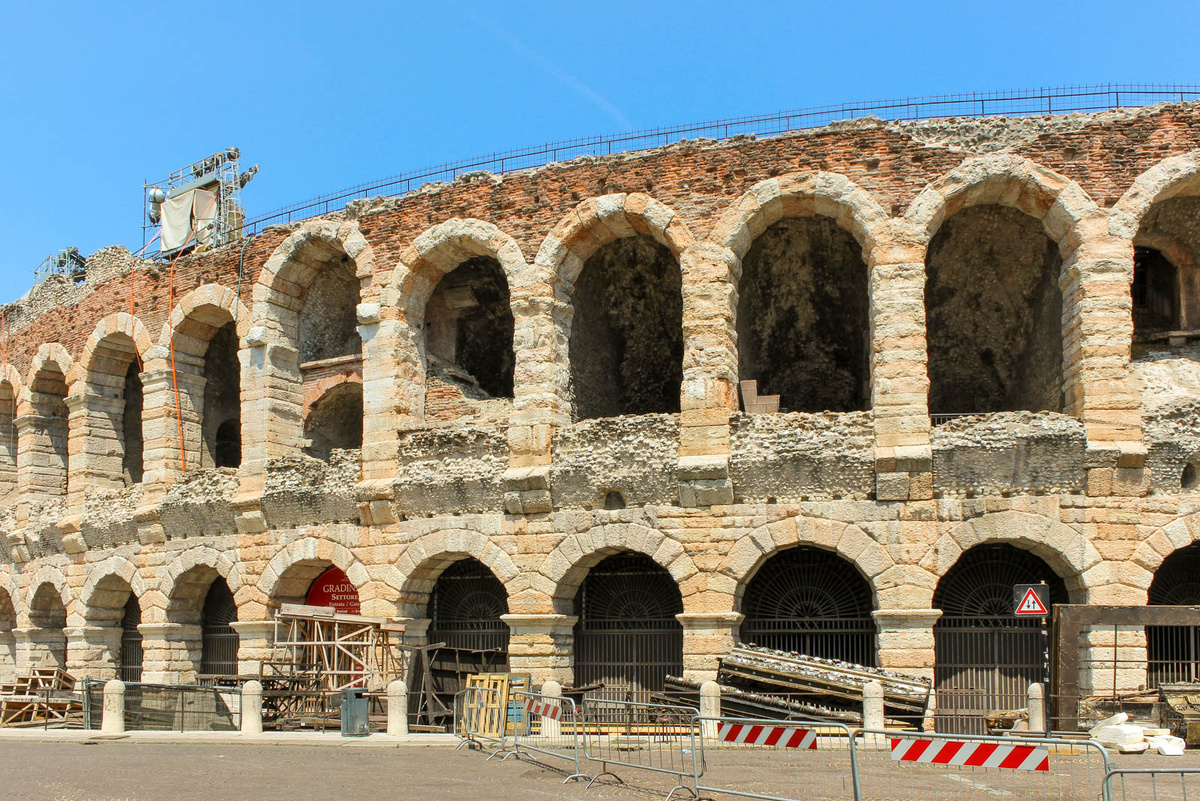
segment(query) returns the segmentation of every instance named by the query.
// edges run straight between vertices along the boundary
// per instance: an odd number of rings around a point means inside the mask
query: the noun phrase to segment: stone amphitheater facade
[[[631,154],[576,160],[498,177],[479,173],[393,198],[376,198],[167,264],[109,247],[90,257],[83,280],[54,276],[5,309],[0,387],[0,488],[5,494],[0,551],[0,674],[52,659],[79,676],[110,677],[118,669],[122,614],[131,596],[140,608],[145,680],[190,682],[201,668],[201,604],[219,576],[236,598],[239,670],[252,673],[271,653],[273,608],[302,599],[315,576],[334,565],[356,586],[364,614],[405,618],[413,642],[425,637],[430,594],[449,565],[474,558],[504,586],[511,668],[572,683],[579,589],[593,568],[614,554],[643,554],[679,589],[683,674],[708,679],[740,633],[746,588],[771,557],[799,548],[837,554],[870,590],[873,662],[896,671],[934,676],[938,585],[972,549],[1000,543],[1037,557],[1055,573],[1072,603],[1146,605],[1159,566],[1200,538],[1194,462],[1200,461],[1200,362],[1187,337],[1197,323],[1200,189],[1200,106],[1187,104],[1062,117],[897,123],[868,119],[766,139],[687,142]],[[1152,248],[1174,266],[1175,287],[1139,297],[1136,249]],[[1145,668],[1092,676],[1095,691],[1146,684]],[[743,399],[738,383],[751,377],[789,412]],[[1147,658],[1144,632],[1120,630],[1122,653]],[[1148,303],[1160,334],[1135,332],[1135,318]],[[237,358],[221,367],[210,346],[222,335]],[[1083,643],[1098,655],[1115,644],[1110,630]],[[218,405],[241,433],[216,433]],[[753,272],[755,281],[788,281],[787,288],[739,284]],[[508,301],[475,315],[485,296]]]

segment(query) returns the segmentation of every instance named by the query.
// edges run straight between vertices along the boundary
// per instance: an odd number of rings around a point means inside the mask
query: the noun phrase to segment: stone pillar
[[[871,400],[875,423],[876,495],[880,501],[922,500],[933,498],[927,361],[924,247],[898,237],[897,241],[881,244],[872,250],[869,257],[869,278],[871,349]]]
[[[939,609],[881,609],[871,613],[877,625],[877,638],[879,667],[932,680],[935,657],[933,626],[943,613]]]
[[[573,628],[578,618],[572,615],[550,614],[505,614],[500,617],[510,627],[509,660],[511,672],[531,673],[533,685],[538,685],[550,680],[569,684],[573,682]]]
[[[705,719],[701,726],[701,736],[705,739],[717,739],[719,723],[714,719],[722,717],[720,686],[715,681],[709,680],[702,683],[699,692],[699,708],[700,716]]]
[[[296,455],[300,450],[303,428],[302,410],[303,394],[298,350],[291,345],[270,342],[266,329],[255,327],[246,336],[247,347],[239,351],[242,367],[241,387],[242,401],[241,415],[243,436],[242,451],[242,473],[259,477],[258,484],[262,482],[267,460]]]
[[[201,626],[175,623],[141,623],[138,628],[143,637],[143,681],[147,683],[184,684],[193,682],[198,671],[201,645]]]
[[[555,738],[561,736],[561,720],[547,717],[542,717],[541,722],[541,731],[542,735]],[[542,684],[541,694],[547,698],[562,698],[562,686],[558,681],[548,680]],[[562,701],[546,701],[550,704],[561,708]]]
[[[84,392],[67,397],[66,403],[70,413],[69,432],[70,473],[68,503],[73,508],[81,508],[87,489],[112,490],[124,489],[123,464],[124,453],[123,432],[124,402],[123,398],[102,396],[91,392]]]
[[[1028,688],[1028,698],[1027,702],[1028,716],[1028,727],[1030,732],[1041,733],[1048,733],[1045,702],[1045,693],[1043,685],[1039,683],[1031,683]]]
[[[66,496],[67,489],[67,419],[53,417],[45,417],[36,413],[29,413],[17,418],[16,423],[18,432],[17,481],[20,498],[26,502]],[[42,393],[29,393],[37,397]]]
[[[9,683],[15,678],[17,670],[17,658],[16,639],[13,631],[0,629],[0,683]]]
[[[1144,626],[1125,626],[1097,625],[1083,630],[1080,646],[1081,655],[1080,684],[1081,694],[1105,696],[1138,689],[1145,686],[1147,681],[1147,644]]]
[[[262,712],[263,700],[263,689],[261,683],[255,680],[249,680],[243,686],[241,692],[240,731],[246,735],[260,735],[263,730]]]
[[[409,735],[408,710],[408,686],[403,680],[395,680],[389,683],[387,690],[387,734],[391,736]]]
[[[89,678],[100,680],[108,680],[118,676],[119,667],[118,660],[121,647],[122,628],[115,626],[89,626],[67,629],[68,653],[67,670],[78,680]]]
[[[398,319],[400,312],[397,308],[386,309],[378,302],[364,302],[357,305],[358,332],[361,338],[363,359],[362,364],[364,421],[361,455],[363,481],[386,483],[396,476],[398,452],[398,431],[403,415],[397,413],[398,396],[406,389],[398,380],[396,358],[398,329],[402,324]]]
[[[236,621],[229,624],[239,634],[238,669],[240,675],[261,675],[262,664],[272,658],[274,650],[274,621],[267,621]]]
[[[738,389],[738,360],[734,322],[736,302],[736,279],[741,264],[732,250],[715,244],[703,242],[691,246],[681,254],[680,263],[685,279],[683,302],[683,322],[685,333],[684,373],[682,382],[678,473],[680,506],[699,507],[734,503],[734,489],[729,473],[730,419],[739,410]]]
[[[862,690],[863,704],[863,728],[875,730],[881,730],[885,728],[884,702],[884,693],[882,685],[879,681],[874,680],[865,683]]]
[[[63,629],[32,627],[19,627],[12,630],[15,640],[18,670],[50,665],[66,669],[67,651],[66,635]]]
[[[735,642],[738,629],[745,616],[736,612],[685,612],[675,616],[683,628],[683,654],[684,678],[696,681],[716,680],[719,660],[729,654]]]
[[[119,680],[113,678],[105,684],[103,690],[103,702],[101,731],[105,734],[114,734],[125,733],[125,684]]]

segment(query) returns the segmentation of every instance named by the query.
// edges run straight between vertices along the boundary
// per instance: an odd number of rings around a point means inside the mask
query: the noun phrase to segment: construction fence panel
[[[581,761],[584,757],[583,739],[584,735],[582,721],[579,717],[573,699],[530,692],[515,692],[514,697],[521,711],[521,717],[516,723],[513,738],[513,749],[507,756],[515,756],[519,759],[525,754],[534,754],[564,760],[568,763],[568,775],[563,780],[564,784],[572,780],[591,779],[581,768]]]
[[[1105,777],[1106,801],[1176,801],[1189,799],[1200,801],[1200,768],[1152,768],[1148,769],[1113,769]]]
[[[125,684],[125,730],[130,731],[173,731],[178,732],[239,731],[241,719],[241,691],[235,688],[183,685],[162,685],[130,682]],[[84,729],[100,729],[102,723],[104,682],[88,679],[83,684]]]
[[[1096,801],[1104,798],[1104,783],[1110,768],[1107,751],[1096,741],[1022,737],[997,737],[893,731],[858,730],[852,740],[859,787],[859,801],[892,801],[896,799],[921,799],[925,801],[989,801],[1002,797],[1036,801]]]
[[[508,725],[507,705],[501,692],[493,688],[473,687],[459,691],[455,696],[454,711],[454,733],[462,740],[455,749],[466,747],[482,750],[486,744],[493,746],[493,755],[503,750],[507,739]]]
[[[616,766],[673,775],[678,782],[667,796],[668,800],[677,790],[684,790],[695,796],[694,784],[697,767],[694,756],[698,743],[698,708],[608,699],[585,698],[581,712],[584,723],[584,743],[586,758],[601,765],[589,783],[589,787],[603,776],[610,776],[619,781],[623,781],[608,768]]]
[[[702,793],[714,793],[775,801],[838,801],[856,797],[854,754],[851,744],[852,734],[848,727],[837,723],[722,717],[718,718],[699,718],[699,746],[694,752],[696,789]]]

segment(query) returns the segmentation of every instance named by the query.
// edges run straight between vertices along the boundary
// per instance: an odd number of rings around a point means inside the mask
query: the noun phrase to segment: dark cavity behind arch
[[[579,419],[658,413],[677,413],[680,409],[680,388],[683,373],[682,282],[680,267],[670,250],[649,237],[641,236],[616,240],[601,247],[585,264],[575,284],[573,294],[574,314],[569,345],[574,416]]]
[[[1061,411],[1063,404],[1062,373],[1062,296],[1058,284],[1062,263],[1056,244],[1047,237],[1039,220],[1010,207],[990,205],[967,208],[945,221],[929,245],[926,263],[927,276],[925,294],[928,339],[929,407],[932,414],[983,413],[1006,411]]]
[[[743,260],[737,315],[740,379],[758,381],[758,395],[779,395],[781,410],[806,412],[866,410],[869,406],[868,328],[868,275],[860,247],[851,234],[828,218],[818,216],[778,221],[757,238]]]
[[[441,278],[426,306],[425,315],[426,352],[430,369],[457,367],[467,374],[460,379],[468,383],[473,380],[484,393],[493,398],[513,398],[514,367],[513,336],[514,326],[507,280],[500,263],[492,257],[475,257],[464,262]],[[451,369],[446,371],[452,379],[456,377]]]
[[[241,460],[240,411],[240,367],[236,323],[230,321],[221,326],[213,335],[205,352],[204,371],[205,379],[202,436],[202,467],[239,467]]]

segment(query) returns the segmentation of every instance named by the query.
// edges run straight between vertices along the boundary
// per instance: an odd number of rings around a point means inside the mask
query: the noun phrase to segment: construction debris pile
[[[1174,756],[1182,756],[1185,749],[1185,740],[1171,735],[1170,729],[1143,726],[1129,723],[1129,716],[1125,713],[1119,713],[1099,723],[1088,731],[1091,738],[1107,748],[1115,749],[1122,753],[1144,753],[1148,751],[1156,751],[1159,755]]]
[[[0,685],[0,727],[81,727],[83,722],[83,708],[81,697],[75,691],[75,679],[63,670],[53,667],[33,668],[29,673],[18,675],[14,682]]]
[[[783,719],[800,715],[853,724],[861,724],[863,689],[868,682],[877,681],[883,688],[885,716],[889,722],[912,725],[924,716],[931,690],[929,681],[851,663],[748,645],[737,645],[721,662],[716,683],[720,686],[722,714]],[[666,688],[672,695],[693,696],[698,704],[699,683],[676,677],[667,677]]]

